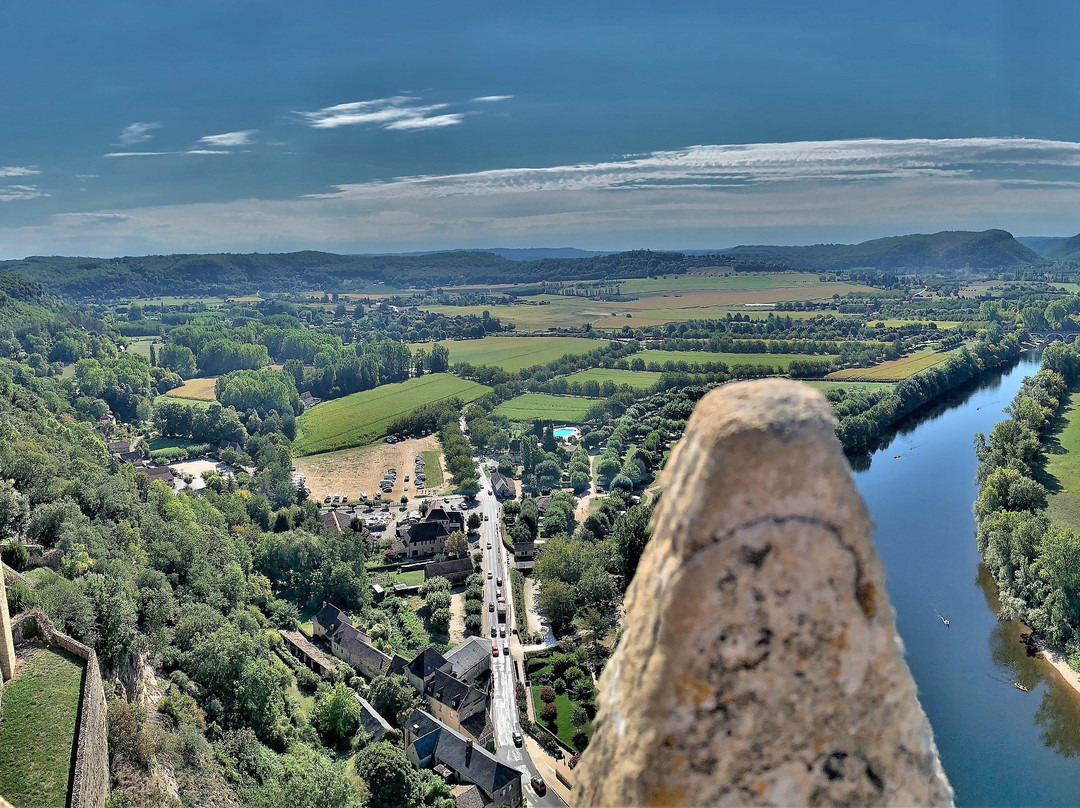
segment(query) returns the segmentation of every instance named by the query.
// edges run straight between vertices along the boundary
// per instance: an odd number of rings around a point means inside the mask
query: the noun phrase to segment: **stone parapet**
[[[625,632],[600,681],[600,708],[592,741],[579,766],[575,790],[576,806],[661,805],[949,805],[953,798],[896,633],[880,560],[871,541],[871,525],[834,432],[832,411],[823,397],[806,385],[782,379],[725,385],[701,400],[662,478],[663,496],[655,514],[654,532],[626,598]]]

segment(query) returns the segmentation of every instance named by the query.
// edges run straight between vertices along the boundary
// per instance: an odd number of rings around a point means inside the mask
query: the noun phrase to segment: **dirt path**
[[[451,646],[455,646],[463,642],[465,635],[465,623],[464,592],[451,594],[450,611],[449,638],[449,642]]]
[[[423,438],[406,440],[395,444],[380,443],[367,446],[298,458],[294,461],[298,472],[305,474],[312,498],[321,504],[326,493],[348,495],[352,503],[365,491],[370,498],[380,491],[379,484],[383,476],[389,468],[396,468],[398,473],[394,489],[388,494],[383,494],[384,499],[396,501],[405,493],[411,500],[420,497],[437,495],[443,488],[437,487],[417,491],[413,477],[415,457],[425,451],[438,450],[438,441],[434,435]],[[444,481],[446,477],[445,462],[440,452],[439,458]],[[428,470],[428,477],[439,477]],[[407,474],[410,481],[404,481]]]

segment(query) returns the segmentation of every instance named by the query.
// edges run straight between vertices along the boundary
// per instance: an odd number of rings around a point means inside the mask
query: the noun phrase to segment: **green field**
[[[491,391],[489,387],[447,374],[430,374],[401,383],[389,384],[323,403],[305,412],[297,421],[297,435],[293,445],[294,454],[299,456],[319,453],[368,444],[384,436],[390,422],[420,406],[456,397],[467,403],[473,401]]]
[[[164,394],[168,397],[212,402],[216,400],[215,392],[217,376],[194,378],[187,381],[179,387],[171,389]]]
[[[138,337],[132,339],[130,344],[128,350],[149,360],[151,351],[150,347],[153,342],[159,338],[156,337]]]
[[[169,402],[178,403],[191,406],[207,408],[218,402],[204,399],[185,398],[163,394],[155,397],[153,401],[154,405],[164,402]]]
[[[938,353],[930,349],[923,349],[903,358],[884,362],[869,368],[849,368],[831,373],[825,378],[829,380],[884,381],[900,381],[928,369],[945,363],[958,350]]]
[[[487,365],[496,366],[511,372],[556,360],[567,354],[583,354],[609,345],[608,341],[571,337],[512,337],[490,336],[482,339],[472,340],[444,340],[440,343],[449,350],[451,363],[461,362],[476,365]]]
[[[440,460],[440,450],[428,450],[421,453],[424,460],[424,472],[426,475],[425,486],[429,488],[437,488],[443,485],[444,480]]]
[[[739,364],[763,365],[780,372],[785,371],[792,360],[819,360],[838,361],[839,357],[834,355],[784,354],[776,353],[717,353],[701,351],[670,351],[648,349],[635,354],[630,358],[642,358],[648,367],[651,363],[684,362],[691,364],[708,364],[723,363],[729,366]]]
[[[648,389],[652,387],[659,381],[661,373],[657,372],[599,368],[591,368],[570,375],[566,377],[568,381],[579,382],[596,381],[602,384],[607,381],[613,382],[617,385],[626,385],[640,389]]]
[[[631,296],[629,300],[607,301],[572,295],[539,295],[523,298],[520,304],[475,306],[425,305],[421,309],[451,316],[470,314],[480,316],[486,310],[493,316],[524,330],[589,326],[598,329],[621,329],[624,325],[646,326],[697,319],[722,317],[731,313],[750,313],[749,305],[829,299],[835,294],[872,291],[868,287],[838,282],[820,282],[815,275],[793,273],[756,276],[680,276],[670,279],[637,279],[622,281],[624,294]]]
[[[1051,493],[1048,504],[1048,515],[1055,526],[1080,531],[1080,392],[1073,392],[1068,397],[1058,417],[1053,431],[1048,438],[1048,450],[1044,481]]]
[[[67,652],[41,648],[28,659],[16,679],[4,685],[0,731],[0,794],[18,808],[64,808],[67,802],[85,662]]]
[[[493,412],[497,415],[501,415],[516,421],[532,421],[537,418],[547,421],[557,421],[569,423],[581,423],[589,409],[597,403],[596,399],[568,396],[563,396],[540,393],[525,393],[500,404]]]
[[[863,390],[884,389],[892,386],[891,382],[826,381],[814,380],[816,381],[806,381],[805,383],[823,392],[834,389],[857,390]]]
[[[675,275],[664,278],[640,278],[628,279],[621,282],[620,289],[623,294],[635,294],[671,291],[748,291],[767,289],[817,287],[823,285],[816,273],[758,273],[711,275],[697,275],[693,274]]]
[[[910,320],[891,318],[887,318],[882,320],[870,320],[870,325],[880,322],[884,322],[885,326],[891,328],[899,328],[905,325],[918,324],[926,324],[933,322],[940,330],[949,330],[954,329],[963,324],[959,321],[939,320]]]

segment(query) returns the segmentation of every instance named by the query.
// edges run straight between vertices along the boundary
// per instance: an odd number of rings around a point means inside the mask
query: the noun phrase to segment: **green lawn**
[[[531,688],[537,723],[556,734],[562,742],[573,749],[578,749],[573,743],[573,737],[576,731],[571,720],[572,712],[577,703],[572,701],[566,693],[557,695],[554,703],[558,710],[558,714],[554,726],[548,724],[539,717],[544,704],[539,697],[541,686],[535,686]],[[591,737],[591,725],[586,725],[586,731]]]
[[[66,652],[41,649],[31,656],[15,680],[4,686],[0,724],[0,794],[18,808],[64,808],[66,804],[75,746],[80,698],[85,665],[84,661]]]
[[[1048,505],[1048,513],[1054,525],[1080,531],[1080,392],[1073,392],[1069,396],[1047,441],[1049,451],[1045,469],[1046,481],[1051,492]]]
[[[437,450],[428,450],[421,453],[424,460],[424,473],[426,474],[425,487],[430,488],[442,486],[444,481],[440,459],[440,452]]]
[[[557,421],[569,423],[582,423],[588,410],[599,400],[572,396],[563,396],[540,393],[524,393],[499,405],[493,412],[516,421],[532,421],[537,418],[547,421]]]
[[[314,454],[369,444],[384,436],[391,421],[410,412],[420,406],[456,397],[467,403],[473,401],[490,392],[492,388],[447,374],[430,374],[400,383],[390,384],[322,403],[304,413],[297,421],[297,435],[293,445],[294,454],[298,456]]]
[[[138,337],[131,339],[129,350],[134,353],[149,359],[151,352],[150,345],[159,337]]]
[[[392,575],[391,578],[393,584],[403,584],[407,586],[420,586],[424,581],[424,570],[414,570],[407,572],[397,572]]]
[[[648,389],[652,387],[659,381],[661,373],[648,371],[636,371],[619,369],[592,368],[574,373],[566,377],[568,381],[584,382],[589,381],[595,381],[602,384],[607,381],[613,382],[617,385],[626,385],[640,389]]]
[[[608,346],[608,340],[589,339],[572,337],[518,337],[490,336],[482,339],[470,340],[444,340],[440,343],[449,350],[451,363],[464,363],[496,366],[511,372],[556,360],[566,355],[579,355]]]
[[[662,364],[666,362],[685,362],[691,365],[697,364],[702,365],[723,363],[729,366],[740,364],[758,365],[770,367],[779,372],[785,371],[792,360],[838,361],[840,357],[829,355],[789,354],[773,353],[719,353],[700,351],[673,351],[648,349],[635,354],[631,358],[642,358],[648,367],[653,363]]]
[[[149,449],[152,452],[165,449],[181,448],[185,449],[196,444],[197,442],[189,439],[166,437],[159,436],[151,439],[148,443]]]

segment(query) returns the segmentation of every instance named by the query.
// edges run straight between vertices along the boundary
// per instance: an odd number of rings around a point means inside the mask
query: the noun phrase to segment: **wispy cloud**
[[[40,170],[33,167],[21,166],[0,166],[0,178],[22,177],[40,174]]]
[[[472,101],[481,103],[498,102],[512,99],[514,95],[490,95],[486,96],[482,96],[473,98]]]
[[[104,154],[104,157],[111,158],[144,157],[152,157],[172,155],[225,155],[233,153],[231,151],[219,149],[188,149],[190,150],[168,151],[155,151],[113,152]]]
[[[411,131],[448,127],[462,123],[467,115],[475,113],[466,110],[449,112],[445,111],[454,106],[461,107],[462,103],[425,103],[418,97],[406,94],[371,100],[343,103],[313,111],[295,113],[309,126],[320,129],[333,129],[345,126],[369,126],[388,130]],[[469,102],[494,102],[508,99],[513,96],[484,96],[473,99]]]
[[[154,136],[150,133],[156,129],[161,128],[161,124],[156,122],[137,122],[131,124],[124,128],[119,137],[118,141],[119,145],[131,145],[147,141]]]
[[[39,198],[48,197],[51,195],[41,190],[35,185],[10,185],[8,186],[0,186],[0,202],[24,201]]]
[[[198,143],[207,146],[219,148],[227,148],[251,145],[254,141],[255,137],[259,134],[259,130],[252,129],[205,136],[199,139]]]
[[[866,182],[918,177],[963,177],[980,175],[1006,167],[1080,167],[1080,143],[1017,138],[971,138],[965,139],[860,140],[692,146],[684,149],[653,152],[612,161],[547,167],[494,169],[463,174],[403,176],[392,180],[340,185],[334,193],[311,195],[315,198],[352,197],[389,193],[404,196],[478,195],[584,190],[624,190],[654,188],[702,188],[727,189],[750,188],[768,184],[804,182]]]
[[[543,167],[511,167],[466,173],[406,176],[336,186],[331,192],[286,199],[239,198],[231,201],[149,206],[57,216],[41,226],[0,227],[0,250],[9,255],[62,251],[72,254],[240,250],[266,251],[317,248],[354,252],[458,248],[497,243],[521,247],[555,242],[597,249],[711,247],[740,243],[803,243],[856,240],[889,234],[998,227],[1017,233],[1075,233],[1080,221],[1080,143],[1031,139],[971,138],[948,140],[854,140],[799,143],[706,145],[622,157],[608,161]]]

